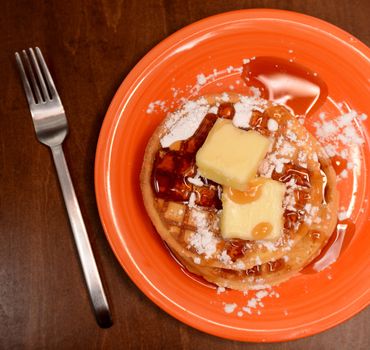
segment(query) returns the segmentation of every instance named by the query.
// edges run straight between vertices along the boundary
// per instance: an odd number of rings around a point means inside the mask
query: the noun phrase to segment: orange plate
[[[369,92],[370,65],[368,48],[349,34],[328,23],[305,15],[284,11],[259,9],[231,12],[211,17],[191,25],[175,33],[155,47],[138,63],[119,88],[107,112],[98,142],[95,169],[95,185],[99,211],[106,234],[114,253],[129,276],[148,297],[167,312],[183,322],[205,332],[230,339],[246,341],[282,341],[311,335],[334,326],[354,315],[370,303],[370,258],[369,207],[366,200],[370,194],[366,175],[370,160],[368,142],[361,148],[360,167],[355,178],[341,183],[341,205],[351,206],[351,218],[356,224],[356,233],[345,247],[336,263],[319,273],[304,273],[275,288],[281,298],[265,298],[261,313],[238,317],[236,313],[226,314],[223,309],[223,302],[245,305],[247,298],[242,293],[230,291],[217,295],[214,288],[189,277],[172,257],[155,231],[145,211],[139,186],[139,173],[145,147],[150,136],[164,116],[163,112],[145,114],[149,103],[156,100],[173,100],[171,87],[184,87],[188,84],[194,84],[198,73],[211,74],[214,68],[223,69],[229,66],[241,66],[242,59],[255,56],[272,56],[291,58],[317,72],[327,83],[329,90],[328,102],[320,109],[329,112],[338,106],[332,101],[344,101],[352,108],[370,115]],[[201,92],[218,92],[224,89],[214,82],[202,86]],[[370,123],[367,119],[362,125],[365,139],[370,128]],[[235,79],[235,72],[233,76],[224,75],[221,79]],[[353,184],[357,195],[353,198]],[[316,118],[320,110],[312,118]]]

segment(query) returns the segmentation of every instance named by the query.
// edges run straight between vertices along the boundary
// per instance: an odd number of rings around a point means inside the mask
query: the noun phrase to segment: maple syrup
[[[270,223],[266,222],[261,222],[254,227],[252,231],[252,236],[257,240],[261,240],[268,236],[272,231],[273,227]]]
[[[188,277],[189,277],[196,282],[202,285],[211,289],[215,289],[215,285],[212,283],[207,281],[202,277],[189,271],[185,266],[172,251],[169,247],[166,242],[163,242],[163,243],[165,247],[168,251],[169,253],[178,265],[182,272]]]
[[[302,270],[302,273],[310,274],[319,272],[323,270],[332,264],[337,260],[339,256],[346,248],[349,244],[353,237],[355,232],[355,224],[351,220],[347,219],[342,221],[338,221],[337,226],[335,232],[331,236],[329,240],[318,256],[308,265]],[[313,240],[321,238],[321,233],[317,232],[311,232],[310,235]]]
[[[252,129],[257,131],[263,135],[268,137],[270,133],[268,129],[268,120],[270,119],[267,113],[262,113],[258,111],[253,111],[253,113],[252,117],[250,121],[250,125]]]
[[[262,265],[257,265],[252,268],[246,270],[246,272],[245,272],[247,276],[260,276],[262,273]]]
[[[272,174],[272,179],[285,183],[289,182],[292,179],[294,179],[296,184],[303,187],[309,188],[311,187],[310,180],[310,175],[309,170],[299,166],[292,163],[285,164],[285,165],[282,173],[279,173],[274,170]]]
[[[186,177],[194,176],[196,172],[195,159],[196,153],[203,143],[218,117],[232,119],[235,114],[235,109],[232,103],[222,103],[218,108],[217,114],[208,113],[194,135],[185,141],[178,141],[166,149],[162,149],[157,152],[152,174],[152,184],[157,197],[169,200],[187,202],[192,192],[196,193],[196,204],[219,209],[222,207],[219,195],[221,186],[206,179],[202,179],[204,186],[196,186],[186,182]],[[272,101],[284,106],[297,115],[309,116],[313,113],[325,102],[328,92],[327,86],[316,73],[299,64],[284,59],[273,57],[257,57],[243,66],[242,77],[248,86],[253,86],[259,88],[261,92],[261,98]],[[355,225],[349,220],[338,222],[336,232],[332,234],[329,240],[318,257],[313,260],[302,272],[307,273],[315,273],[324,269],[334,262],[349,243],[355,231]],[[307,188],[311,187],[309,171],[292,163],[285,165],[283,173],[279,174],[274,171],[271,177],[284,183],[294,179],[297,185]],[[310,194],[304,190],[294,191],[298,211],[285,210],[284,215],[285,221],[284,228],[290,230],[295,229],[304,217],[303,207],[310,198]],[[229,240],[224,243],[224,247],[233,262],[245,255],[245,240]],[[262,133],[267,133],[267,122],[271,117],[279,121],[279,113],[273,116],[255,111],[250,122],[251,127]],[[229,194],[236,202],[245,203],[258,197],[261,185],[251,187],[249,193],[228,189]],[[331,160],[337,175],[347,168],[347,160],[335,155]],[[280,259],[263,265],[270,272],[277,271],[285,265],[285,260]],[[261,223],[255,233],[257,239],[263,239],[271,229],[268,223]],[[259,265],[245,271],[247,275],[260,275],[263,267]],[[327,179],[325,172],[320,170],[323,177],[323,184],[322,188],[324,203],[326,199]],[[311,231],[310,236],[313,241],[321,239],[321,232]],[[224,271],[230,274],[231,270],[220,269]]]
[[[285,106],[295,114],[309,116],[321,106],[325,101],[328,94],[327,84],[314,72],[307,68],[295,62],[276,57],[268,57],[261,56],[251,60],[243,66],[243,70],[242,77],[247,85],[256,87],[260,89],[262,98],[272,101]]]
[[[257,178],[259,179],[254,179],[250,181],[246,190],[245,191],[241,191],[228,187],[226,191],[230,199],[234,202],[240,204],[244,204],[252,202],[256,200],[261,196],[262,192],[262,187],[265,182],[265,178]]]
[[[294,211],[286,209],[284,212],[283,217],[284,215],[284,229],[288,230],[292,230],[297,228],[298,224],[299,224],[303,221],[305,212],[302,210]]]
[[[285,260],[282,258],[281,258],[274,261],[270,261],[265,264],[268,272],[275,272],[280,270],[284,267],[285,263]]]
[[[234,239],[232,240],[228,240],[225,242],[220,244],[224,245],[223,246],[223,249],[225,249],[227,253],[230,257],[233,262],[242,257],[243,257],[246,251],[246,245],[245,247],[246,241],[244,240],[238,239]]]
[[[195,155],[204,142],[210,130],[213,126],[217,119],[217,115],[209,113],[205,117],[193,136],[186,140],[180,143],[176,142],[168,148],[160,149],[157,153],[155,157],[152,173],[152,188],[157,197],[162,199],[183,202],[188,202],[193,191],[196,195],[196,204],[206,207],[210,207],[220,209],[222,205],[218,195],[219,191],[219,185],[206,181],[204,186],[196,186],[186,181],[187,177],[191,177],[196,174]]]
[[[348,162],[347,161],[347,160],[337,155],[331,158],[330,157],[332,165],[336,173],[336,174],[340,174],[343,170],[347,169]]]
[[[218,108],[218,116],[225,119],[231,119],[234,117],[235,113],[235,109],[233,104],[231,103],[222,103]]]

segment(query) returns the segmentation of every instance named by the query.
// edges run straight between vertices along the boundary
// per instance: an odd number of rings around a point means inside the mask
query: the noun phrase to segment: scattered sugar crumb
[[[217,289],[217,294],[220,294],[226,291],[226,288],[221,286],[218,286]]]
[[[242,311],[238,311],[237,314],[238,317],[242,317],[243,316],[243,312]]]
[[[237,304],[235,303],[231,303],[233,304],[225,304],[224,306],[224,310],[226,313],[230,313],[234,312],[234,311],[237,306]]]
[[[348,172],[345,168],[339,175],[340,177],[344,179],[348,178]]]
[[[188,204],[189,208],[194,208],[195,206],[196,195],[193,191],[190,195]]]
[[[244,270],[245,269],[245,265],[243,261],[240,260],[236,262],[233,264],[234,267],[240,270]]]
[[[256,98],[260,98],[261,96],[261,92],[259,88],[252,86],[249,88],[252,93],[253,97]]]
[[[200,173],[197,171],[196,175],[193,177],[189,177],[188,176],[187,181],[190,183],[197,186],[203,186],[204,184],[200,177]]]
[[[247,306],[250,308],[256,308],[258,300],[255,298],[250,299],[247,303]]]
[[[260,290],[262,291],[258,291],[256,294],[256,297],[259,299],[261,299],[267,296],[268,295],[270,294],[265,290]]]
[[[234,68],[234,67],[230,65],[230,67],[229,65],[226,69],[227,73],[229,73],[233,72]]]
[[[200,264],[201,263],[201,259],[198,257],[194,257],[193,261],[194,261],[195,264]]]
[[[268,129],[269,131],[274,132],[278,130],[278,124],[276,120],[271,118],[268,121],[268,125],[267,123]]]
[[[164,112],[165,112],[169,109],[166,106],[166,102],[167,101],[157,100],[150,103],[149,103],[148,107],[146,111],[147,114],[151,114],[155,112],[157,110]]]
[[[231,257],[228,255],[226,250],[223,250],[220,255],[219,257],[219,261],[223,263],[224,264],[229,265],[231,262]]]
[[[221,94],[221,100],[224,102],[228,102],[230,99],[229,95],[225,92]]]
[[[197,77],[197,83],[200,85],[204,85],[207,81],[206,76],[202,73],[200,74],[198,74]]]

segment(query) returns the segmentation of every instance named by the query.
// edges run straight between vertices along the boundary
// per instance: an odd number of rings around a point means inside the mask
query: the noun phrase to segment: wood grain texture
[[[370,349],[370,309],[366,310],[344,324],[318,335],[292,342],[275,344],[246,344],[224,340],[202,333],[183,324],[169,316],[146,298],[129,279],[116,260],[107,243],[99,219],[94,195],[93,170],[96,143],[105,112],[122,79],[146,52],[165,37],[189,23],[220,12],[244,8],[267,7],[286,9],[302,12],[321,18],[341,27],[369,45],[370,41],[369,21],[370,4],[369,0],[309,0],[305,1],[279,0],[244,1],[240,0],[193,0],[131,1],[125,0],[15,1],[2,1],[0,20],[0,229],[0,349],[265,349]],[[17,73],[13,55],[14,51],[37,45],[41,47],[49,65],[63,101],[71,128],[70,134],[65,144],[65,152],[100,269],[108,288],[113,311],[114,325],[111,329],[102,330],[97,327],[91,311],[54,168],[49,151],[35,140],[32,123]]]

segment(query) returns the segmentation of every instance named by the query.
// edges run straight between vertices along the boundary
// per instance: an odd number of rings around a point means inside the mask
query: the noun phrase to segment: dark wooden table
[[[114,93],[124,77],[147,51],[171,33],[192,22],[217,13],[243,8],[272,7],[302,12],[324,19],[345,29],[366,43],[370,43],[369,19],[370,5],[369,0],[247,1],[185,0],[139,1],[117,0],[83,1],[3,1],[0,19],[0,246],[0,349],[243,349],[370,349],[370,309],[366,310],[340,326],[315,336],[288,343],[255,345],[228,341],[204,334],[181,323],[165,313],[145,297],[130,280],[116,260],[105,238],[99,219],[94,195],[93,174],[95,150],[99,132],[105,113]],[[65,151],[95,253],[108,290],[113,312],[114,326],[105,330],[98,328],[92,314],[52,161],[48,150],[36,141],[31,120],[14,62],[14,51],[37,45],[41,47],[49,64],[67,112],[71,130],[65,145]]]

